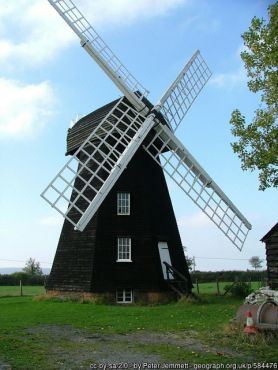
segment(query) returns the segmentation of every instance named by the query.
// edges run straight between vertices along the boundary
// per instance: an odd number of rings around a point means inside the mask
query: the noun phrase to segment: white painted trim
[[[116,302],[119,304],[130,304],[134,302],[134,296],[133,291],[132,289],[126,290],[128,289],[123,289],[119,291],[118,289],[116,292]],[[126,291],[130,292],[131,298],[131,300],[126,301]],[[118,292],[121,292],[123,296],[123,301],[119,301],[118,298]]]
[[[132,254],[132,246],[131,237],[119,236],[117,238],[117,258],[116,262],[132,262],[131,258]],[[126,253],[128,253],[129,257],[130,258],[122,259],[124,258],[119,258],[119,246],[120,248],[119,241],[121,239],[128,239],[129,243],[130,244],[124,245],[124,246],[129,248],[128,252],[121,252],[121,254]],[[123,246],[122,244],[121,248]]]
[[[132,260],[130,259],[117,259],[116,262],[132,262]]]
[[[119,191],[118,193],[117,191],[117,215],[120,216],[129,216],[130,214],[131,205],[130,196],[130,192]],[[124,200],[122,199],[120,199],[119,196],[120,195],[122,194],[127,194],[128,196],[127,202],[128,204],[126,208],[128,209],[128,212],[124,213],[119,213],[119,208],[124,207],[119,203]]]

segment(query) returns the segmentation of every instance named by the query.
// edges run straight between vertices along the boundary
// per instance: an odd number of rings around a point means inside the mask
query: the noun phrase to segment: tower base
[[[47,290],[47,296],[60,298],[67,299],[75,301],[87,301],[93,303],[102,304],[100,303],[107,304],[164,304],[177,301],[179,297],[175,292],[171,291],[156,292],[154,291],[144,291],[136,290],[132,292],[132,300],[127,302],[128,301],[123,301],[119,302],[117,299],[117,294],[114,292],[92,293],[93,292],[80,292],[52,290]]]

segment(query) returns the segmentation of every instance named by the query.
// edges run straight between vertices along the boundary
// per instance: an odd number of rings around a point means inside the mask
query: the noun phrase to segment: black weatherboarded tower
[[[140,147],[94,216],[82,232],[74,230],[72,224],[66,219],[64,223],[50,276],[47,283],[47,289],[53,291],[66,291],[89,292],[95,295],[106,295],[112,302],[115,298],[118,302],[166,300],[191,291],[191,282],[170,197],[162,168]],[[88,132],[92,131],[117,102],[117,100],[99,109],[78,121],[68,132],[67,141],[67,154],[73,154],[87,138]],[[167,277],[167,268],[164,261],[181,274],[173,279],[174,272],[168,267],[169,272]]]
[[[198,49],[155,106],[147,100],[148,92],[125,67],[77,8],[71,0],[48,0],[80,39],[82,46],[125,96],[110,103],[81,119],[68,132],[66,153],[71,155],[70,159],[42,193],[42,197],[66,219],[64,223],[52,269],[47,284],[48,291],[87,293],[94,295],[105,295],[109,300],[123,303],[164,300],[190,293],[192,286],[164,175],[165,171],[179,187],[217,226],[240,251],[252,226],[176,136],[175,132],[195,99],[209,78],[211,74]]]

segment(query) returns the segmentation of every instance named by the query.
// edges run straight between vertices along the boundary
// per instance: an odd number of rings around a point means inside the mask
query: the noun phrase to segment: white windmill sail
[[[131,104],[130,106],[123,97],[93,131],[41,195],[47,201],[79,230],[83,230],[95,213],[117,180],[149,133],[154,128],[150,141],[145,145],[145,149],[165,171],[240,250],[252,225],[246,219],[189,152],[173,134],[182,120],[195,99],[209,78],[211,74],[199,51],[195,53],[160,100],[151,113],[145,104],[143,98],[147,95],[147,91],[123,65],[74,4],[71,0],[48,0],[66,22],[80,38],[81,44],[124,94]],[[163,113],[164,123],[158,113]],[[169,126],[164,125],[165,120]]]
[[[156,133],[150,142],[145,148],[151,156],[175,182],[193,201],[218,227],[232,242],[239,250],[241,250],[251,226],[247,220],[219,187],[206,172],[197,161],[171,131],[167,126],[160,123],[154,127]]]
[[[125,98],[121,98],[118,102],[107,115],[97,126],[43,192],[41,196],[79,230],[83,231],[86,226],[97,210],[149,132],[153,125],[154,115],[149,115],[147,119],[131,107],[125,100]]]
[[[142,103],[142,98],[147,96],[148,92],[126,68],[100,36],[80,11],[71,0],[48,0],[50,4],[54,7],[59,14],[77,35],[80,39],[81,45],[112,80],[134,106],[139,111],[146,109],[146,105]]]
[[[157,104],[157,108],[164,116],[164,117],[171,126],[174,132],[176,130],[194,101],[210,77],[211,76],[211,72],[201,55],[199,50],[197,50],[186,64],[174,81]]]
[[[193,201],[217,226],[232,242],[240,251],[252,226],[238,209],[201,166],[197,161],[177,138],[166,125],[160,123],[154,127],[156,133],[148,144],[145,149],[177,184]],[[169,126],[175,131],[184,117],[193,102],[211,75],[210,71],[198,50],[197,50],[190,60],[167,90],[154,108],[158,112],[162,113]]]

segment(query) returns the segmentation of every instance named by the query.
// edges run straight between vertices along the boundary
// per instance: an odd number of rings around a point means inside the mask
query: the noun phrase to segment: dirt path
[[[72,369],[111,369],[115,368],[140,370],[161,368],[165,360],[157,348],[163,348],[169,351],[174,347],[195,353],[208,352],[221,356],[229,356],[229,358],[239,358],[239,354],[223,348],[212,347],[202,343],[194,337],[194,332],[190,333],[158,333],[142,331],[125,334],[111,334],[93,333],[88,330],[75,328],[69,325],[60,326],[42,325],[27,330],[26,335],[46,346],[49,352],[49,369],[69,370]]]
[[[0,370],[12,370],[11,366],[5,363],[0,360]]]

